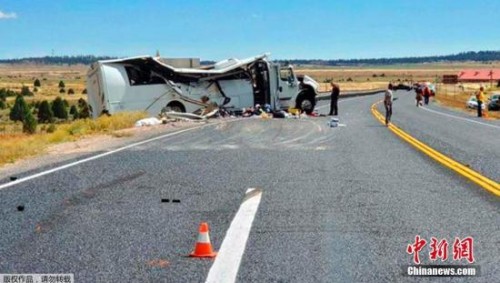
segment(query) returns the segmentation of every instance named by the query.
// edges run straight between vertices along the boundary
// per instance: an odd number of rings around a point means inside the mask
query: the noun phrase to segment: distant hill
[[[56,65],[61,65],[65,64],[70,65],[81,64],[88,65],[99,60],[103,60],[114,59],[118,57],[103,56],[85,55],[79,55],[77,56],[53,56],[37,57],[33,57],[14,59],[0,59],[0,63],[7,64],[33,64]]]
[[[351,66],[374,65],[385,65],[408,64],[447,62],[466,62],[470,61],[479,62],[483,62],[500,61],[500,51],[482,51],[476,52],[473,51],[469,52],[465,52],[451,55],[437,56],[413,57],[391,58],[356,59],[339,59],[333,60],[311,59],[303,59],[277,60],[280,62],[288,62],[292,64],[309,65],[332,66]]]
[[[316,59],[299,59],[275,60],[284,64],[285,62],[297,65],[341,66],[383,65],[410,64],[448,62],[466,62],[468,61],[481,62],[500,61],[500,51],[481,51],[477,52],[471,51],[451,55],[437,56],[413,57],[391,58],[356,59],[336,59],[332,60]],[[96,61],[102,60],[114,59],[118,57],[106,56],[82,55],[76,56],[55,56],[35,57],[15,59],[0,59],[0,63],[15,64],[23,63],[60,65],[65,64],[71,65],[76,64],[83,64],[88,65]],[[202,61],[201,65],[213,64],[215,61]]]

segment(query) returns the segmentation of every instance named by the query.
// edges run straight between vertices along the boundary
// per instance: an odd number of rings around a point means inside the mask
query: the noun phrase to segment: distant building
[[[467,70],[463,70],[458,73],[458,80],[461,82],[488,82],[492,80],[495,81],[500,81],[500,69],[465,69]]]

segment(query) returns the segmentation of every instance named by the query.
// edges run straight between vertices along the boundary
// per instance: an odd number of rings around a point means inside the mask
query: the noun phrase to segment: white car
[[[466,103],[466,107],[473,109],[477,109],[478,105],[478,104],[477,100],[475,96],[471,96],[467,102]],[[484,101],[481,108],[484,109],[486,108]]]

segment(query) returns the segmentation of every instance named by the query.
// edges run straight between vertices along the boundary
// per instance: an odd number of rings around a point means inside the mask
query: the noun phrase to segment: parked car
[[[404,90],[408,91],[412,90],[412,86],[406,84],[400,83],[398,84],[393,86],[393,89],[396,90]]]
[[[500,110],[500,94],[495,93],[490,96],[488,106],[488,110]]]
[[[475,96],[476,95],[472,95],[466,103],[466,107],[469,108],[473,109],[477,109],[478,105],[477,100]],[[485,106],[485,103],[483,103],[481,108],[483,109],[487,108]]]

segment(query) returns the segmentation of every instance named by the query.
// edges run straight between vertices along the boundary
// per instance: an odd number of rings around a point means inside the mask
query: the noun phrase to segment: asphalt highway
[[[248,188],[260,188],[263,193],[244,251],[236,278],[238,282],[493,282],[500,277],[500,200],[473,183],[437,163],[398,138],[372,117],[369,107],[383,96],[377,95],[346,99],[340,103],[340,127],[330,129],[327,117],[300,119],[248,119],[209,126],[146,143],[26,181],[0,190],[0,273],[74,273],[76,282],[204,282],[213,264],[213,259],[188,258],[195,244],[199,223],[203,221],[210,225],[210,237],[215,250],[219,250]],[[498,181],[498,145],[499,129],[435,114],[412,106],[412,93],[397,92],[398,99],[394,107],[393,122],[424,142]],[[405,275],[405,266],[413,264],[413,255],[407,254],[407,246],[413,243],[417,234],[428,241],[433,237],[450,241],[450,258],[441,264],[460,264],[468,266],[466,261],[452,261],[452,247],[454,238],[474,237],[474,265],[480,267],[480,276],[456,278],[409,277]],[[427,245],[420,254],[422,264],[431,264]],[[25,177],[62,165],[55,164],[20,175]],[[461,116],[456,113],[431,105],[430,109]],[[320,102],[320,112],[327,113],[326,102]],[[481,142],[481,150],[469,144]]]

